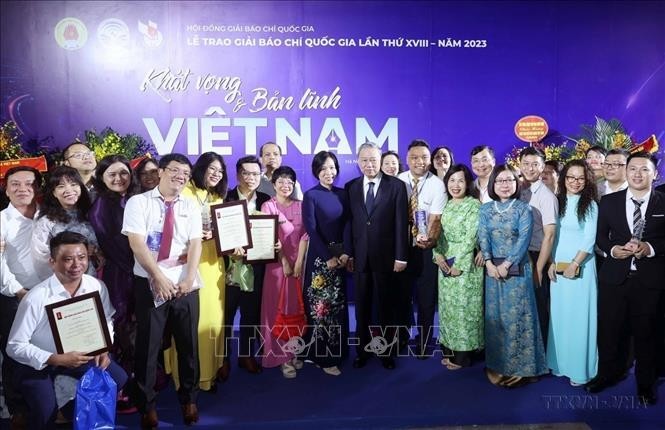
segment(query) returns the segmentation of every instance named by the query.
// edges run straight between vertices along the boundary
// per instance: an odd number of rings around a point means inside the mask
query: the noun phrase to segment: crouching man
[[[44,306],[96,291],[100,294],[109,331],[113,339],[112,317],[115,311],[110,302],[107,290],[103,282],[85,274],[88,267],[88,241],[82,234],[64,231],[53,237],[50,243],[50,257],[49,262],[54,274],[43,282],[32,288],[20,303],[9,336],[7,350],[9,356],[19,363],[15,368],[15,382],[23,397],[28,400],[28,428],[33,429],[53,428],[58,409],[53,382],[56,376],[62,374],[79,379],[92,366],[97,366],[108,370],[120,390],[128,378],[123,369],[111,360],[107,352],[93,357],[79,352],[57,353],[46,311]],[[66,418],[70,418],[73,411],[73,404],[71,402],[61,409]]]

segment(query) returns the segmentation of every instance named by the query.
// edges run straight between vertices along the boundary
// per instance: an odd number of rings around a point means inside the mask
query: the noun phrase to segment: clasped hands
[[[493,264],[491,260],[486,260],[485,265],[487,270],[487,274],[491,277],[499,281],[502,281],[508,278],[508,270],[511,264],[509,262],[505,261],[501,264],[497,266]]]
[[[617,245],[612,248],[611,252],[611,256],[616,259],[624,259],[632,257],[639,259],[646,256],[650,255],[651,249],[647,242],[639,241],[635,241],[631,240],[622,246]]]
[[[157,296],[165,300],[170,300],[174,298],[179,298],[189,294],[192,290],[194,279],[185,279],[177,283],[174,283],[164,275],[161,274],[153,279],[153,287]]]

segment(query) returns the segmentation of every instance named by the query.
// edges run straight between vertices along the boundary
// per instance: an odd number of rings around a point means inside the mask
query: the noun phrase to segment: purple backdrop
[[[577,136],[580,124],[594,123],[594,116],[620,119],[630,134],[639,141],[654,133],[662,143],[665,130],[665,3],[659,2],[108,2],[2,2],[2,122],[13,118],[28,136],[53,136],[57,145],[64,146],[86,129],[110,127],[121,133],[137,133],[154,142],[161,153],[184,152],[192,157],[213,147],[225,156],[228,166],[270,139],[283,145],[286,163],[295,168],[306,189],[315,182],[310,173],[311,154],[321,149],[336,148],[342,165],[340,183],[358,174],[352,153],[366,138],[403,153],[412,138],[425,138],[432,146],[451,145],[458,161],[468,162],[470,147],[483,143],[493,145],[501,158],[518,142],[512,131],[516,120],[527,114],[538,114],[563,135]],[[315,106],[300,106],[301,98],[313,92],[329,99]],[[205,91],[205,76],[219,77],[218,88]]]

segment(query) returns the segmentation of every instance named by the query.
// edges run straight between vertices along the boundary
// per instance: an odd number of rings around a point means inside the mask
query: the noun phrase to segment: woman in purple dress
[[[349,207],[345,191],[333,185],[339,169],[339,165],[334,152],[321,151],[314,156],[311,170],[320,183],[306,192],[303,201],[303,220],[310,239],[304,278],[305,304],[311,338],[307,352],[308,358],[330,375],[336,376],[342,374],[338,366],[348,355],[348,311],[346,298],[345,267],[349,257],[343,251],[342,245],[348,217]]]
[[[271,181],[277,194],[261,206],[261,212],[271,215],[278,215],[278,236],[281,246],[277,262],[266,264],[261,303],[261,329],[264,342],[262,366],[267,368],[280,366],[284,378],[296,378],[296,370],[302,367],[302,362],[296,359],[292,351],[285,347],[286,342],[276,338],[271,331],[277,316],[281,295],[285,293],[284,312],[291,314],[296,313],[302,297],[302,290],[296,287],[300,284],[308,238],[302,222],[302,203],[291,198],[296,181],[296,175],[293,169],[287,166],[281,166],[273,172]]]
[[[117,361],[130,375],[133,369],[135,326],[133,295],[133,272],[134,258],[126,236],[121,233],[125,203],[136,191],[138,187],[133,181],[129,161],[122,155],[108,155],[99,162],[94,179],[94,186],[98,193],[98,197],[95,201],[88,215],[89,220],[95,232],[100,247],[106,258],[106,263],[103,269],[102,279],[106,284],[112,304],[116,310],[113,318],[115,331],[114,354]]]

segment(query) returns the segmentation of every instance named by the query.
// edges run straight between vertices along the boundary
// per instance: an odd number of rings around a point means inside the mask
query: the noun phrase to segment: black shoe
[[[638,398],[639,402],[647,406],[654,406],[657,402],[657,395],[656,391],[654,387],[648,387],[650,388],[640,389],[638,387]]]
[[[386,369],[391,370],[395,369],[395,360],[391,357],[387,357],[381,359],[382,366]]]
[[[610,378],[602,376],[597,376],[587,383],[584,387],[587,392],[592,393],[598,393],[619,383],[623,378]]]
[[[366,365],[369,358],[370,357],[364,356],[357,356],[354,360],[352,366],[355,368],[362,368]]]

